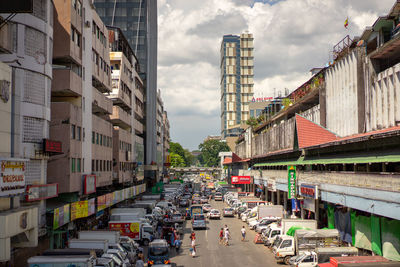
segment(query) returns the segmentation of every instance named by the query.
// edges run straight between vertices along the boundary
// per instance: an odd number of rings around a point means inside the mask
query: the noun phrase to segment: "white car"
[[[208,214],[207,212],[207,217],[211,219],[220,219],[221,215],[219,211],[220,210],[214,209],[212,209]]]

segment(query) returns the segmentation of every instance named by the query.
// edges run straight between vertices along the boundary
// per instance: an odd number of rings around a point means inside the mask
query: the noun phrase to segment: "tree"
[[[188,149],[184,149],[184,159],[186,166],[186,167],[190,167],[190,166],[194,165],[195,161],[195,157]]]
[[[183,158],[185,157],[184,149],[183,148],[178,142],[174,143],[176,142],[170,142],[170,153],[175,153],[179,155]]]
[[[224,142],[217,140],[208,140],[199,145],[199,149],[201,150],[202,154],[202,159],[204,166],[209,167],[214,167],[218,166],[220,161],[219,156],[218,156],[220,152],[226,152],[230,151],[230,149],[228,145]]]
[[[184,159],[178,154],[171,152],[170,155],[171,163],[171,167],[184,167],[185,165]]]
[[[253,117],[250,117],[246,122],[246,124],[254,128],[255,127],[259,124],[257,123],[259,123],[257,119]]]

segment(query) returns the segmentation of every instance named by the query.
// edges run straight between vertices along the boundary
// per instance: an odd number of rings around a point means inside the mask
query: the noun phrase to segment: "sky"
[[[372,25],[378,17],[387,14],[395,2],[394,0],[158,0],[158,83],[170,123],[171,140],[190,150],[198,149],[198,145],[209,135],[220,135],[220,46],[223,34],[238,34],[248,31],[254,35],[254,90],[256,96],[274,96],[288,88],[290,93],[311,77],[309,70],[315,67],[324,67],[331,59],[331,52],[334,45],[347,35],[351,37],[360,36],[366,27]],[[343,26],[347,17],[349,24],[347,29]]]

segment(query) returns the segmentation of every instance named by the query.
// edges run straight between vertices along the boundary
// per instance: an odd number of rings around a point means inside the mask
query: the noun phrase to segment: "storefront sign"
[[[28,185],[26,188],[26,201],[30,202],[31,201],[35,201],[52,198],[58,196],[58,183],[53,183],[55,184],[35,185]]]
[[[303,200],[302,205],[303,203],[303,208],[310,211],[315,212],[315,200],[313,199],[307,198]]]
[[[79,201],[72,203],[71,204],[71,221],[75,220],[76,219],[83,218],[88,216],[88,200],[83,200],[85,201]]]
[[[268,179],[267,182],[267,186],[269,191],[276,192],[276,181],[272,179]]]
[[[300,209],[300,201],[295,199],[291,199],[292,207],[292,211],[294,212],[298,212]]]
[[[252,180],[251,176],[232,176],[231,179],[231,183],[234,184],[251,184],[251,180]]]
[[[106,194],[106,206],[109,207],[113,205],[113,193],[110,193]]]
[[[70,204],[68,204],[55,209],[54,210],[53,225],[53,229],[56,229],[66,224],[70,221]]]
[[[90,194],[96,192],[96,175],[84,175],[83,178],[83,187],[84,195]]]
[[[273,97],[256,97],[258,98],[253,97],[251,101],[252,102],[261,102],[272,101],[273,99]]]
[[[103,210],[107,208],[106,195],[101,195],[103,196],[98,196],[97,199],[97,211],[99,211]]]
[[[288,166],[288,199],[295,199],[296,197],[296,166]]]
[[[6,196],[18,194],[21,194],[25,192],[25,160],[13,159],[2,159],[0,162],[0,196]]]
[[[299,193],[301,196],[314,199],[318,199],[318,189],[317,185],[303,184],[300,185]]]
[[[52,153],[62,153],[62,143],[59,141],[54,141],[46,139],[43,139],[43,152]]]

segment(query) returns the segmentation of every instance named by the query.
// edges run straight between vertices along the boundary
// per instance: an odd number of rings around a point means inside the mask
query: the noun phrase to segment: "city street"
[[[250,266],[254,267],[263,266],[283,266],[277,264],[272,253],[262,244],[254,244],[253,240],[255,236],[255,232],[247,228],[247,224],[242,222],[236,217],[221,217],[221,220],[208,220],[207,230],[196,230],[196,244],[197,250],[196,257],[192,258],[189,251],[190,247],[190,240],[189,236],[191,231],[191,222],[186,220],[185,233],[182,248],[177,256],[173,251],[171,261],[179,266],[202,267],[227,266],[231,267],[238,266]],[[219,245],[219,231],[226,223],[231,233],[232,239],[229,246]],[[246,225],[247,236],[245,242],[241,242],[241,237],[240,230],[243,225]],[[216,202],[212,199],[211,205],[221,211],[224,206],[223,202]]]

